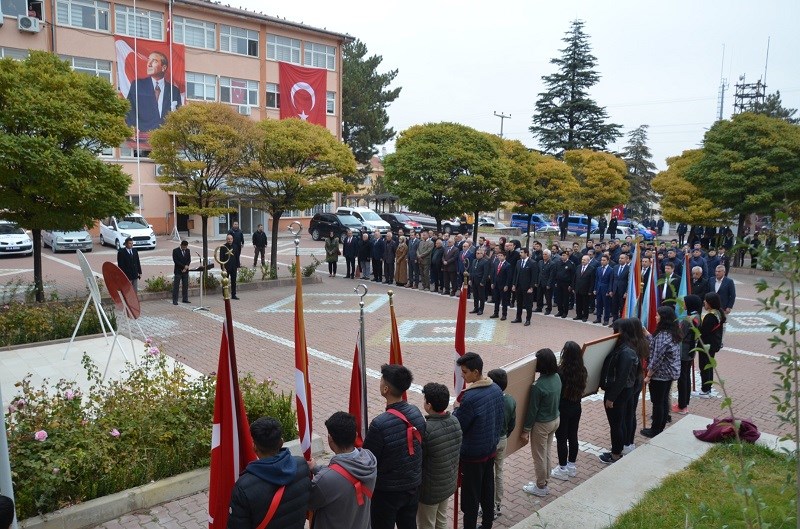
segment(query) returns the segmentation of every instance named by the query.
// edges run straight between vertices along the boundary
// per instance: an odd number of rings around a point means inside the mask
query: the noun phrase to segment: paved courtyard
[[[359,322],[358,298],[353,290],[361,281],[328,277],[324,263],[319,270],[324,283],[304,286],[305,319],[310,362],[315,433],[324,434],[323,421],[334,411],[347,410],[350,370]],[[737,416],[752,418],[762,431],[780,435],[787,432],[777,419],[770,397],[775,381],[772,360],[775,353],[769,346],[770,326],[779,316],[759,311],[754,276],[734,272],[738,301],[727,326],[723,350],[716,356]],[[276,381],[279,390],[293,391],[294,376],[293,331],[293,287],[239,292],[240,301],[232,301],[239,370]],[[432,380],[452,385],[454,332],[457,301],[451,297],[394,286],[394,303],[398,319],[404,363],[415,374],[415,384],[409,394],[409,401],[422,407],[421,386]],[[546,346],[558,351],[566,340],[584,342],[609,334],[610,328],[535,313],[530,327],[489,318],[489,310],[482,316],[468,315],[467,349],[482,354],[486,370],[504,365]],[[205,298],[209,311],[192,312],[197,296],[192,297],[193,305],[173,306],[169,300],[143,301],[141,327],[161,345],[163,351],[200,372],[209,373],[216,369],[223,311],[221,295]],[[577,462],[578,477],[568,482],[551,481],[551,496],[536,500],[520,490],[533,476],[531,454],[523,449],[507,458],[503,514],[496,526],[508,528],[604,468],[595,455],[609,446],[608,426],[599,395],[585,398],[579,436],[583,446]],[[380,365],[388,361],[389,319],[388,286],[366,281],[370,293],[364,299],[370,418],[383,411],[377,383]],[[206,527],[207,497],[202,493],[139,513],[134,513],[103,525],[106,529],[176,527],[191,529]],[[84,283],[74,254],[53,254],[44,250],[45,281],[61,295],[76,294],[85,297]],[[176,243],[160,238],[158,250],[140,253],[145,278],[162,273],[171,277],[170,254]],[[0,280],[29,282],[31,278],[32,258],[0,259]],[[693,399],[690,406],[692,414],[710,417],[720,414],[721,397],[707,400]],[[291,239],[280,239],[278,260],[284,273],[295,252]],[[114,250],[97,247],[87,256],[96,272],[104,260],[115,260]],[[322,244],[305,239],[301,243],[302,258],[323,256]],[[244,266],[253,264],[249,257],[242,259]],[[637,435],[637,445],[647,440]],[[251,247],[245,247],[245,256],[250,256]],[[192,250],[199,250],[199,244],[192,242]],[[338,272],[344,274],[343,259]]]

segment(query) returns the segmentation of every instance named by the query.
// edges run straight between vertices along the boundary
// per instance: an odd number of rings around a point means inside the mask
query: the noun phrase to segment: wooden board
[[[520,437],[522,431],[530,394],[530,389],[535,379],[536,358],[533,353],[502,367],[507,372],[508,378],[508,384],[506,392],[514,398],[517,404],[516,411],[516,425],[515,429],[509,437],[506,452],[506,457],[517,450],[526,446],[522,444]]]
[[[588,373],[587,384],[584,396],[594,394],[599,391],[600,379],[603,363],[608,354],[613,350],[616,345],[619,334],[614,334],[596,340],[585,343],[582,348],[584,364]]]

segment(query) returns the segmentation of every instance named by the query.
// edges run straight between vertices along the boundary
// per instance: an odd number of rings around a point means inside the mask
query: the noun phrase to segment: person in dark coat
[[[599,237],[601,241],[604,240],[607,228],[607,221],[605,217],[601,216],[598,221],[598,229]]]
[[[370,237],[368,233],[366,232],[361,234],[361,239],[359,244],[357,253],[358,259],[358,266],[363,280],[367,280],[371,273],[371,263],[372,249],[374,242]]]
[[[552,252],[546,248],[542,253],[542,259],[539,263],[539,278],[537,286],[537,305],[535,312],[541,312],[545,309],[544,315],[550,315],[552,311],[553,286],[555,285],[555,264],[552,259]]]
[[[394,283],[395,263],[397,247],[398,247],[398,242],[393,239],[392,233],[390,230],[386,235],[384,241],[384,251],[383,255],[384,271],[384,279],[386,284],[390,284]]]
[[[593,293],[595,297],[596,315],[595,323],[601,323],[601,319],[603,325],[608,325],[611,314],[611,285],[613,274],[613,270],[609,264],[609,260],[607,256],[603,255],[600,261],[600,266],[597,267],[595,273],[595,281],[593,289]]]
[[[685,238],[688,228],[686,223],[679,223],[677,229],[678,239],[678,243],[681,247],[686,243]]]
[[[497,253],[497,265],[490,268],[490,278],[493,295],[492,295],[495,306],[494,311],[490,318],[498,318],[502,306],[502,313],[501,320],[506,320],[509,301],[514,270],[506,260],[504,252]]]
[[[310,496],[311,482],[309,467],[302,456],[292,456],[287,448],[282,448],[284,442],[280,422],[273,418],[263,417],[253,422],[250,429],[255,451],[259,459],[249,464],[236,482],[231,493],[230,508],[227,529],[256,529],[265,518],[280,487],[284,487],[282,495],[270,521],[266,524],[265,529],[303,529],[306,521],[306,511]]]
[[[234,252],[236,260],[236,264],[237,268],[241,267],[241,260],[240,260],[242,248],[243,248],[245,241],[243,232],[240,230],[238,222],[233,222],[232,227],[226,234],[233,236],[233,242]]]
[[[592,294],[595,281],[595,271],[593,267],[590,263],[590,256],[584,255],[581,259],[581,265],[575,269],[574,289],[576,298],[576,316],[574,320],[588,321],[590,301]]]
[[[444,254],[444,250],[441,239],[437,239],[434,243],[434,247],[431,253],[431,265],[430,276],[432,281],[431,286],[431,292],[445,292],[442,288],[444,282],[442,268],[442,261]]]
[[[172,256],[174,267],[174,273],[172,295],[173,304],[178,305],[178,297],[179,283],[182,291],[182,301],[189,304],[188,294],[189,270],[191,263],[191,255],[188,248],[188,241],[182,240],[179,248],[173,249]]]
[[[138,292],[138,281],[141,277],[142,271],[137,249],[133,249],[133,239],[129,237],[124,240],[124,247],[119,249],[117,253],[117,265],[131,282],[135,292]]]
[[[561,251],[560,261],[555,266],[554,278],[556,291],[555,294],[558,310],[556,317],[566,318],[569,311],[570,296],[574,286],[575,268],[573,263],[570,259],[570,254],[567,250]]]
[[[372,259],[372,263],[373,281],[381,283],[383,280],[383,257],[385,249],[385,242],[379,231],[375,230],[373,234]]]
[[[709,283],[709,291],[718,293],[720,300],[720,309],[725,315],[730,314],[736,300],[736,292],[733,280],[725,276],[725,267],[722,265],[718,265],[715,270],[715,278],[713,282]]]
[[[657,230],[657,234],[659,235],[663,235],[663,231],[665,223],[664,222],[663,218],[659,218],[656,224]]]
[[[624,306],[625,302],[630,274],[629,255],[623,252],[619,257],[619,265],[614,267],[610,291],[612,295],[611,310],[611,315],[612,323],[621,317],[621,313]]]
[[[262,268],[265,264],[265,255],[268,242],[267,234],[263,231],[263,224],[258,224],[257,229],[252,236],[252,243],[254,247],[254,261],[253,268],[257,266],[259,256],[260,256]]]
[[[229,276],[231,295],[231,299],[237,300],[239,299],[236,294],[237,288],[237,275],[239,266],[236,258],[235,247],[233,240],[233,236],[229,234],[226,237],[226,242],[220,252],[220,259],[225,262],[224,267]]]
[[[609,220],[608,226],[607,233],[609,233],[611,238],[613,239],[617,237],[618,220],[616,217],[612,216],[610,222]]]
[[[370,424],[362,448],[372,451],[377,460],[377,480],[372,498],[371,513],[371,529],[394,529],[409,529],[416,528],[416,519],[419,487],[422,481],[422,439],[426,432],[426,423],[419,409],[403,399],[403,394],[410,387],[413,377],[405,366],[384,364],[381,368],[380,392],[386,403],[386,411],[375,417]]]
[[[524,325],[529,327],[531,319],[535,285],[538,283],[539,271],[538,263],[529,258],[527,249],[521,247],[519,261],[515,269],[512,290],[513,294],[516,299],[516,317],[511,323],[518,323],[522,322],[522,316],[523,308],[526,312],[526,319]]]
[[[476,251],[474,260],[470,263],[469,278],[473,294],[473,303],[474,307],[471,312],[481,316],[484,310],[486,298],[486,289],[489,282],[489,277],[490,273],[489,266],[489,260],[485,257],[483,248],[479,247]]]
[[[658,300],[660,301],[660,305],[665,305],[675,307],[681,279],[674,271],[674,266],[670,263],[666,263],[664,269],[664,277],[659,279],[659,281],[663,281],[663,284],[658,285]]]
[[[443,287],[442,294],[449,294],[450,296],[454,296],[456,291],[456,278],[459,255],[459,251],[457,246],[451,244],[445,249],[442,262],[443,278]]]
[[[692,279],[690,287],[691,294],[698,296],[702,299],[704,299],[706,293],[710,292],[708,281],[702,275],[702,268],[698,267],[692,268]]]
[[[358,250],[360,242],[358,238],[353,235],[352,230],[348,229],[342,243],[342,252],[346,262],[346,278],[355,279],[356,263],[356,259],[358,256]]]

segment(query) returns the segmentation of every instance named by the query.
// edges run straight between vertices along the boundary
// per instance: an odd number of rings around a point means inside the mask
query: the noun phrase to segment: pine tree
[[[539,94],[532,125],[529,130],[538,138],[544,152],[561,157],[566,150],[584,149],[603,150],[611,143],[621,136],[620,125],[607,123],[608,117],[606,110],[588,96],[589,89],[599,81],[600,76],[595,70],[597,59],[592,55],[587,33],[583,32],[584,22],[576,19],[562,40],[568,45],[561,52],[561,58],[553,58],[550,62],[558,67],[558,72],[542,77],[547,90]]]
[[[787,108],[783,106],[781,99],[780,91],[777,91],[773,94],[767,95],[764,103],[754,103],[752,110],[753,112],[781,119],[793,124],[800,124],[800,118],[794,117],[798,109]]]
[[[623,149],[622,157],[627,166],[627,173],[626,178],[630,185],[630,199],[626,208],[629,216],[640,219],[646,217],[650,211],[650,203],[656,200],[652,187],[652,181],[655,175],[656,166],[650,161],[652,155],[647,143],[647,133],[648,125],[642,125],[628,134],[628,145]]]

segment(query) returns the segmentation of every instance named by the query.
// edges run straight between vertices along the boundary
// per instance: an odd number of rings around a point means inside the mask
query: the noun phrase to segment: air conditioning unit
[[[247,105],[238,105],[237,109],[239,114],[247,116],[251,116],[251,107]]]
[[[18,15],[18,30],[25,32],[36,33],[40,32],[40,21],[38,18],[24,15]]]
[[[163,165],[161,164],[155,164],[155,176],[159,177],[164,175],[165,169]]]

